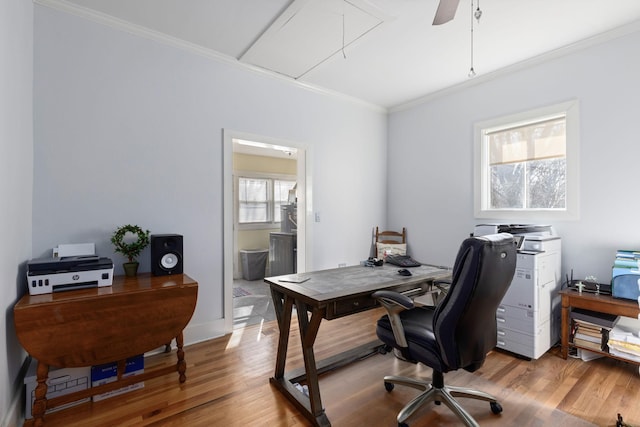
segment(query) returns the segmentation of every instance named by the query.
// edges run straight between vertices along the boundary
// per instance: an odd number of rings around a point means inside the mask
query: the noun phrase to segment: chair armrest
[[[395,340],[399,347],[406,349],[408,346],[399,313],[405,310],[414,308],[414,303],[410,298],[400,293],[392,291],[378,291],[372,294],[373,298],[377,299],[386,310],[390,321]]]
[[[407,296],[397,292],[391,291],[377,291],[371,296],[379,301],[386,307],[385,303],[394,304],[402,307],[401,311],[413,308],[414,306],[413,301]]]

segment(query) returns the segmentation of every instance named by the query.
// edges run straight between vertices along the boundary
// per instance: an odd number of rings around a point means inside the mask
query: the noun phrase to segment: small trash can
[[[248,280],[257,280],[265,278],[265,274],[269,249],[247,249],[245,250],[240,250],[242,267],[243,279]]]

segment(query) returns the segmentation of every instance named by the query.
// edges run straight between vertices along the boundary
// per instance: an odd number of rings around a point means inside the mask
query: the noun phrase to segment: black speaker
[[[164,275],[179,274],[183,273],[183,236],[176,234],[159,234],[150,236],[151,256],[151,270],[153,275],[159,276]]]

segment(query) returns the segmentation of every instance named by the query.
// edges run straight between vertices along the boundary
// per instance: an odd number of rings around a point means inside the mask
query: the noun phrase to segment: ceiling
[[[386,108],[392,108],[449,88],[490,77],[495,72],[585,42],[591,42],[640,29],[640,0],[481,0],[482,17],[479,23],[474,21],[473,65],[477,75],[471,82],[468,75],[471,64],[471,0],[461,0],[454,19],[442,25],[432,26],[438,0],[35,0],[40,3],[65,5],[98,12],[98,16],[114,17],[128,24],[183,41],[242,65],[261,70],[322,90],[341,94]]]

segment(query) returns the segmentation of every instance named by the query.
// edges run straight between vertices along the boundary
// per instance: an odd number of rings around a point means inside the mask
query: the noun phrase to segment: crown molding
[[[485,74],[479,74],[475,77],[462,82],[397,105],[388,108],[389,113],[404,111],[437,99],[486,82],[491,81],[509,74],[530,68],[538,65],[585,49],[589,47],[597,45],[640,31],[640,20],[593,36],[522,61],[506,66]]]
[[[32,0],[36,4],[58,10],[135,35],[156,41],[169,46],[191,52],[246,71],[285,82],[320,95],[330,97],[361,106],[377,112],[388,113],[400,112],[480,84],[559,58],[595,45],[607,42],[626,35],[640,31],[640,20],[539,55],[526,60],[515,63],[447,87],[443,89],[420,96],[408,101],[387,108],[364,100],[288,77],[262,68],[241,62],[238,59],[184,40],[138,25],[131,23],[101,12],[72,3],[66,0]]]
[[[240,69],[285,82],[317,94],[334,98],[362,106],[378,112],[387,113],[387,109],[382,106],[370,103],[358,98],[300,81],[265,69],[241,62],[235,58],[184,40],[114,17],[110,15],[63,0],[32,0],[35,4],[61,11],[144,38],[156,41],[163,44],[209,58]]]

